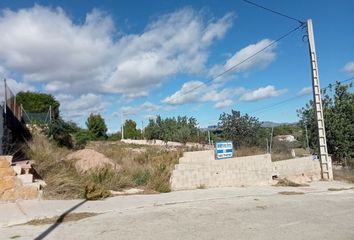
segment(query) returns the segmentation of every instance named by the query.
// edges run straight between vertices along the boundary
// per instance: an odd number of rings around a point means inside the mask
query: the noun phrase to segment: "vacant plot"
[[[102,154],[106,157],[111,160],[113,165],[119,166],[119,170],[110,167],[88,170],[90,171],[77,171],[76,163],[75,159],[67,160],[66,157],[74,152],[65,148],[61,148],[52,143],[45,137],[41,135],[35,135],[29,144],[27,152],[31,159],[35,160],[34,167],[47,184],[44,190],[44,197],[51,199],[62,199],[79,198],[98,199],[106,197],[110,195],[109,190],[119,190],[132,187],[139,187],[148,191],[165,192],[169,192],[170,188],[169,179],[172,171],[180,156],[182,156],[182,149],[159,147],[130,145],[117,142],[94,142],[87,147]]]

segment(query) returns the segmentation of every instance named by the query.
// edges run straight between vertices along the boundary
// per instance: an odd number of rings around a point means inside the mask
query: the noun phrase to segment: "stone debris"
[[[144,190],[143,189],[131,188],[132,189],[128,189],[120,191],[114,191],[112,190],[110,191],[112,195],[126,195],[139,194],[144,192]]]
[[[41,194],[41,185],[33,183],[33,175],[28,173],[24,174],[21,174],[23,169],[19,167],[20,165],[11,166],[12,158],[8,156],[0,156],[0,201],[14,201],[22,199],[24,200],[31,199],[38,199]]]

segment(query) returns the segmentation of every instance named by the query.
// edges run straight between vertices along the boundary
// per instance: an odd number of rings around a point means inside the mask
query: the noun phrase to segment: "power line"
[[[284,100],[271,105],[266,107],[254,110],[255,111],[248,112],[248,114],[252,114],[258,112],[262,112],[266,110],[268,110],[283,104],[305,96],[307,95],[301,95],[299,96],[295,96]],[[337,81],[333,83],[332,83],[327,86],[323,88],[320,89],[323,90],[324,90],[330,87],[331,87],[331,85],[338,82],[339,83],[353,82],[354,81],[354,77],[351,77],[342,81]]]
[[[255,6],[265,10],[281,16],[298,22],[301,24],[304,24],[305,22],[298,19],[285,14],[279,12],[266,7],[260,5],[256,3],[252,2],[248,0],[242,0],[247,3]]]
[[[302,27],[305,23],[301,23],[300,25],[293,29],[292,29],[286,33],[275,40],[274,40],[269,44],[263,48],[251,55],[244,59],[240,62],[234,65],[217,75],[209,81],[203,82],[205,84],[211,83],[212,82],[224,75],[236,69],[241,65],[249,60],[267,49],[272,46],[276,43],[287,37]],[[181,92],[181,96],[183,96],[196,90],[202,87],[203,85],[201,84],[185,92]]]

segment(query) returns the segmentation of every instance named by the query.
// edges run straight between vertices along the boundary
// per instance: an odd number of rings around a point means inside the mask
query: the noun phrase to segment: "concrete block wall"
[[[281,161],[273,162],[274,170],[274,174],[281,178],[287,177],[289,178],[294,177],[305,176],[310,178],[313,180],[317,180],[321,178],[321,172],[320,161],[317,159],[313,159],[312,155],[307,157],[297,158],[286,160]]]
[[[273,169],[271,163],[271,159],[269,154],[234,158],[219,160],[214,160],[214,151],[208,150],[209,151],[186,152],[182,158],[180,158],[180,163],[176,165],[171,177],[171,186],[172,190],[193,189],[200,187],[225,187],[259,185],[267,185],[271,183]]]
[[[320,175],[320,165],[318,160],[312,160],[312,157],[298,158],[275,162],[271,162],[271,155],[269,154],[241,157],[219,160],[215,160],[213,150],[207,150],[207,151],[185,152],[183,158],[182,156],[172,173],[170,182],[172,190],[195,189],[201,187],[231,187],[240,186],[263,185],[268,185],[272,183],[272,176],[284,177],[293,176],[302,176],[306,175],[312,179],[318,179]]]

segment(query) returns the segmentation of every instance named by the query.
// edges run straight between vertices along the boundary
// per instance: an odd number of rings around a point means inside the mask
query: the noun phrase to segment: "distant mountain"
[[[278,123],[269,121],[265,121],[261,123],[261,127],[265,128],[278,127],[276,126],[287,125],[291,125],[296,123]]]

